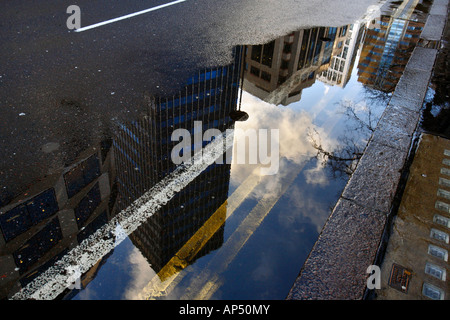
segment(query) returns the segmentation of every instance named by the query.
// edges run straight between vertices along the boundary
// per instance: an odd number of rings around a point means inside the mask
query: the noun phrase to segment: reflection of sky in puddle
[[[286,106],[277,106],[269,104],[246,92],[243,93],[242,107],[249,115],[249,119],[245,122],[236,122],[236,128],[245,130],[250,129],[279,129],[281,166],[294,163],[300,166],[317,154],[311,142],[311,132],[318,134],[324,149],[331,152],[340,144],[343,137],[352,136],[363,149],[371,133],[358,130],[359,123],[346,113],[346,107],[351,107],[356,117],[365,123],[369,123],[374,126],[386,106],[385,101],[372,100],[368,95],[365,87],[356,80],[356,68],[351,78],[345,88],[327,85],[319,81],[309,88],[304,89],[301,100]],[[232,185],[239,185],[242,181],[254,168],[247,165],[233,164],[231,181]],[[309,169],[306,174],[307,181],[311,183],[324,183],[323,174],[319,173],[322,169],[318,167],[313,169]],[[280,174],[286,171],[280,166]],[[241,138],[235,135],[235,141]],[[369,109],[371,114],[369,120]]]
[[[95,277],[84,290],[81,291],[72,299],[77,300],[84,300],[135,299],[137,294],[151,279],[156,274],[138,249],[134,246],[128,237],[121,244],[116,247],[108,259],[108,261],[99,271]]]
[[[271,105],[248,93],[243,91],[242,107],[250,116],[246,122],[236,122],[236,129],[279,129],[280,161],[279,173],[272,176],[261,176],[258,184],[246,198],[242,204],[225,223],[223,247],[200,258],[193,264],[181,271],[184,275],[176,287],[165,298],[172,299],[191,298],[186,292],[197,290],[203,292],[205,285],[196,279],[198,273],[205,272],[212,277],[217,287],[207,293],[206,298],[219,299],[283,299],[314,243],[347,179],[334,178],[333,169],[316,158],[317,152],[309,139],[312,131],[319,135],[322,146],[331,152],[343,143],[340,139],[347,134],[355,135],[355,122],[343,110],[343,106],[353,106],[356,115],[366,121],[368,107],[376,120],[380,116],[385,104],[377,104],[367,99],[367,93],[354,74],[345,88],[330,86],[317,81],[313,86],[304,90],[301,100],[286,106]],[[114,251],[89,285],[77,295],[74,299],[135,299],[155,274],[148,262],[128,238],[113,250]],[[259,202],[270,197],[278,199],[267,213],[257,213],[260,222],[250,227],[250,235],[244,244],[234,243],[235,233],[244,219],[248,216]],[[229,197],[251,174],[258,174],[257,165],[232,164]],[[371,133],[367,131],[356,135],[363,149]],[[224,246],[232,255],[221,254]],[[235,142],[241,137],[235,134]],[[221,268],[222,263],[228,267]]]
[[[341,137],[355,132],[353,119],[349,119],[342,109],[344,105],[353,105],[356,114],[362,119],[366,120],[367,108],[372,107],[373,117],[378,119],[385,105],[380,103],[377,109],[370,102],[364,103],[364,87],[353,78],[344,89],[330,86],[317,82],[310,88],[304,90],[301,101],[291,104],[287,107],[270,105],[244,92],[242,107],[250,116],[247,122],[237,124],[235,127],[280,129],[280,168],[278,174],[269,178],[261,178],[261,182],[251,195],[256,202],[271,193],[283,192],[278,201],[222,276],[221,287],[208,298],[219,299],[237,298],[242,299],[282,299],[292,283],[290,279],[294,279],[314,243],[347,179],[333,179],[332,169],[315,157],[317,153],[310,142],[309,133],[313,130],[320,135],[322,146],[331,152],[341,144]],[[232,164],[231,185],[239,185],[252,169],[244,165]],[[366,132],[357,136],[363,149],[371,132]],[[292,174],[296,176],[293,182],[283,191],[283,186]],[[234,228],[231,222],[226,227]]]

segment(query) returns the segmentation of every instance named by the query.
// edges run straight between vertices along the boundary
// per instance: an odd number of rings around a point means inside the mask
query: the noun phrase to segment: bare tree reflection
[[[312,145],[317,152],[316,157],[323,166],[329,165],[332,170],[333,178],[344,176],[349,176],[353,174],[366,146],[368,140],[375,130],[379,119],[380,113],[377,107],[386,105],[388,97],[386,94],[366,87],[364,92],[365,98],[357,102],[349,100],[343,100],[339,102],[339,114],[343,114],[346,129],[344,134],[338,138],[338,144],[331,150],[322,144],[321,138],[319,132],[315,129],[311,129],[307,135]]]
[[[356,106],[353,102],[348,100],[340,101],[340,105],[342,109],[342,113],[349,119],[352,119],[354,123],[351,129],[358,131],[366,131],[372,133],[374,132],[376,124],[376,119],[372,111],[372,108],[368,107],[365,115],[366,119],[361,118],[361,116],[357,114]]]
[[[321,141],[320,136],[316,129],[312,129],[308,134],[308,137],[312,145],[317,151],[316,158],[320,160],[323,166],[329,165],[332,169],[333,177],[337,177],[343,175],[350,175],[353,173],[362,154],[361,150],[362,150],[361,146],[355,143],[354,139],[349,139],[348,137],[344,137],[339,141],[343,144],[338,145],[333,151],[329,151],[324,148]]]

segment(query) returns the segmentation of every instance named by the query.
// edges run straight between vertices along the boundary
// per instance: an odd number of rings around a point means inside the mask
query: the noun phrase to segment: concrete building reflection
[[[324,71],[317,76],[318,80],[326,84],[344,88],[350,79],[360,46],[362,38],[364,34],[364,25],[359,22],[355,22],[347,27],[346,37],[343,41],[341,45],[343,48],[340,53],[332,56],[330,64],[327,70]]]
[[[243,89],[248,92],[269,103],[287,105],[301,99],[302,90],[313,85],[318,75],[329,67],[332,57],[337,56],[345,49],[344,44],[347,38],[348,26],[341,27],[323,27],[299,30],[263,45],[246,46],[245,68],[244,66],[245,79]]]
[[[356,62],[358,69],[358,81],[366,86],[387,92],[392,92],[401,76],[414,47],[418,44],[420,35],[425,23],[412,18],[418,0],[403,1],[394,14],[384,15],[367,22],[357,21],[352,24],[340,27],[324,27],[299,30],[262,45],[246,46],[244,71],[245,77],[244,90],[267,102],[277,105],[287,105],[301,99],[302,90],[311,86],[318,80],[328,85],[345,87],[349,80]]]

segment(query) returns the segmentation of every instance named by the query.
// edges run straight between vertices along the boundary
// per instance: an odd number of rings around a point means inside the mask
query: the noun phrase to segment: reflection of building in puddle
[[[265,101],[276,105],[280,104],[287,105],[300,99],[302,90],[312,85],[315,81],[316,75],[328,67],[332,57],[341,53],[344,48],[348,27],[324,27],[300,30],[263,45],[246,46],[245,66],[244,71],[245,77],[243,89]]]
[[[223,131],[234,126],[234,122],[229,116],[230,112],[237,109],[242,47],[236,47],[235,52],[235,62],[231,65],[202,71],[190,79],[180,94],[169,99],[149,99],[148,115],[137,121],[124,125],[113,144],[117,171],[117,182],[118,194],[116,210],[121,210],[127,207],[151,187],[175,170],[176,166],[171,160],[171,151],[178,141],[170,141],[173,131],[180,128],[189,130],[194,136],[194,121],[202,121],[203,130],[214,128]],[[134,232],[129,237],[152,265],[153,270],[158,272],[227,199],[230,174],[230,164],[212,164]],[[223,228],[221,228],[201,250],[196,253],[196,258],[221,246],[223,239]],[[196,141],[192,141],[191,150],[197,150]],[[208,142],[201,142],[203,148]]]
[[[31,282],[47,268],[73,247],[80,243],[100,226],[111,218],[109,203],[111,186],[114,176],[113,164],[110,151],[110,146],[106,143],[99,148],[87,151],[79,162],[67,168],[60,174],[43,181],[41,185],[32,186],[25,195],[12,201],[9,205],[1,208],[0,221],[0,271],[3,276],[0,282],[0,298],[6,298]],[[82,286],[91,279],[90,275],[85,275],[82,280]],[[91,275],[102,264],[100,260],[91,270]]]
[[[29,191],[21,198],[14,199],[0,210],[0,298],[10,297],[34,280],[68,252],[92,234],[175,169],[170,157],[172,145],[178,142],[171,142],[171,134],[177,127],[193,131],[195,121],[203,121],[204,129],[215,128],[224,131],[235,124],[229,117],[230,111],[236,110],[240,77],[241,55],[242,47],[235,50],[236,62],[228,66],[205,70],[192,77],[180,96],[153,102],[147,116],[137,121],[121,125],[114,137],[101,143],[99,147],[85,152],[78,163],[66,168],[63,172],[47,179],[40,185],[31,186]],[[230,165],[213,164],[202,173],[129,237],[157,271],[161,268],[226,200],[230,175]],[[223,227],[203,247],[197,248],[196,257],[218,248],[223,240]],[[96,272],[106,259],[107,255],[81,276],[81,289],[85,287],[95,276]],[[69,296],[77,291],[66,290]]]
[[[373,88],[387,92],[392,92],[397,84],[404,70],[414,48],[419,41],[420,34],[424,26],[423,22],[409,20],[412,14],[418,1],[403,1],[393,16],[382,15],[368,23],[358,69],[358,81]]]
[[[317,79],[322,82],[329,85],[336,85],[344,88],[350,79],[351,75],[358,51],[358,49],[363,33],[363,26],[358,22],[348,26],[347,35],[345,40],[342,44],[343,50],[339,53],[332,56],[330,66],[329,68],[318,75]]]

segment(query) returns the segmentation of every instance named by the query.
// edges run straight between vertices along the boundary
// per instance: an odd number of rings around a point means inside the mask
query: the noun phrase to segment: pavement
[[[444,197],[449,190],[443,172],[447,172],[448,142],[445,138],[425,134],[420,126],[423,106],[432,76],[436,60],[445,64],[447,59],[438,58],[438,53],[445,54],[445,50],[440,45],[448,15],[448,0],[435,0],[429,13],[419,44],[415,49],[384,113],[354,173],[349,181],[287,297],[287,300],[344,300],[381,299],[448,299],[450,295],[448,281],[443,275],[450,270],[446,253],[449,249],[448,238],[448,199]],[[382,287],[370,290],[367,286],[373,265],[381,269],[375,275]],[[410,186],[418,184],[414,180],[425,176],[431,181],[421,186],[435,197],[427,197],[423,190]],[[416,228],[414,224],[404,222],[409,213],[414,217],[414,222],[423,228]],[[411,199],[428,204],[421,212]],[[448,122],[444,119],[443,128],[449,127]],[[441,256],[445,257],[439,263],[435,260]],[[425,247],[434,243],[436,247]],[[419,166],[425,164],[425,169]]]

